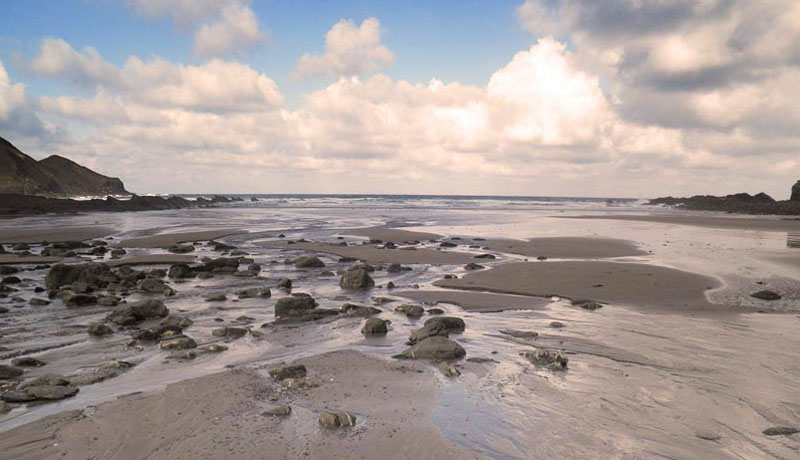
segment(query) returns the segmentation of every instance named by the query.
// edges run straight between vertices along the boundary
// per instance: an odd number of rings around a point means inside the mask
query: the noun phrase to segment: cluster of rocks
[[[70,380],[58,375],[52,374],[47,374],[40,377],[22,382],[8,390],[0,393],[0,399],[7,403],[24,403],[36,401],[50,401],[63,399],[77,394],[79,390],[78,387],[73,385]],[[20,377],[23,373],[21,369],[15,367],[0,365],[0,380],[6,380]]]
[[[157,210],[180,209],[202,207],[210,207],[241,200],[240,198],[215,195],[209,198],[199,198],[195,200],[189,200],[176,196],[165,197],[132,195],[128,200],[120,200],[108,195],[105,199],[78,200],[16,194],[0,194],[0,215],[48,214],[53,213],[98,212],[124,212]]]
[[[664,205],[691,210],[714,211],[736,213],[769,215],[800,215],[800,180],[792,186],[790,200],[777,201],[765,193],[760,193],[753,195],[742,193],[719,197],[717,196],[701,195],[683,198],[664,197],[651,200],[646,204],[655,205]]]

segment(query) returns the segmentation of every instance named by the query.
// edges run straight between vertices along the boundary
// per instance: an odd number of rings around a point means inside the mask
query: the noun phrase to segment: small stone
[[[396,306],[395,311],[399,312],[404,313],[410,318],[418,318],[424,315],[425,311],[423,307],[419,305],[401,305],[397,307]]]
[[[484,269],[485,267],[481,265],[474,263],[471,262],[462,267],[466,270],[477,270]]]
[[[160,348],[166,350],[181,350],[193,348],[196,348],[197,346],[196,342],[190,337],[183,336],[183,337],[174,338],[167,341],[161,343]]]
[[[285,366],[280,366],[273,368],[269,370],[269,374],[273,379],[277,381],[281,381],[290,378],[297,379],[302,378],[306,376],[306,367],[303,365],[289,365]]]
[[[587,310],[592,311],[603,308],[603,305],[600,303],[595,301],[584,299],[578,299],[571,302],[572,306],[577,306],[583,309]]]
[[[222,328],[214,329],[211,334],[216,337],[222,337],[232,339],[237,339],[242,337],[247,334],[248,330],[244,328],[230,327],[224,327]]]
[[[292,411],[291,407],[287,405],[280,405],[266,411],[262,413],[263,416],[278,417],[283,417],[291,415]]]
[[[47,364],[47,363],[43,361],[33,357],[21,357],[12,359],[11,363],[15,366],[22,367],[41,367]]]
[[[225,293],[212,293],[214,294],[209,294],[205,296],[205,300],[208,302],[216,302],[223,301],[227,300],[227,297]]]
[[[23,370],[16,367],[5,365],[0,364],[0,380],[6,379],[10,379],[18,377],[23,374]]]
[[[374,281],[365,269],[361,268],[347,270],[341,277],[339,284],[342,289],[350,290],[365,289],[371,288],[375,285]]]
[[[348,413],[331,413],[325,412],[320,415],[318,421],[323,428],[330,429],[355,426],[356,421],[356,417]]]
[[[751,297],[758,299],[767,301],[771,301],[780,300],[782,296],[772,291],[768,290],[762,290],[751,294]]]
[[[563,328],[567,326],[562,322],[558,321],[557,321],[553,321],[549,323],[549,327],[552,328]]]
[[[303,256],[305,257],[300,257],[294,261],[295,268],[318,268],[325,267],[324,262],[317,257],[309,257]]]
[[[800,429],[795,427],[779,426],[774,426],[776,427],[771,427],[764,430],[763,434],[767,436],[789,436],[798,433],[800,433]]]
[[[29,302],[30,306],[45,306],[50,304],[50,301],[44,300],[46,299],[36,298],[31,298]]]
[[[569,361],[565,354],[558,351],[543,349],[537,349],[535,350],[526,352],[524,355],[530,362],[537,366],[544,367],[553,370],[566,370]]]

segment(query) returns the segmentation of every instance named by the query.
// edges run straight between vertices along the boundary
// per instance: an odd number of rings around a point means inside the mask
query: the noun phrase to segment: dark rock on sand
[[[175,290],[173,289],[161,280],[156,278],[146,278],[137,282],[137,289],[144,292],[148,293],[157,294],[162,294],[166,296],[171,296],[175,294]]]
[[[365,306],[354,304],[348,303],[344,303],[341,308],[341,313],[345,315],[350,316],[366,317],[381,313],[380,309],[370,306]]]
[[[540,367],[544,367],[553,370],[566,370],[569,361],[566,355],[559,351],[544,349],[537,349],[535,350],[525,352],[524,356],[533,364]]]
[[[496,258],[497,257],[492,254],[486,253],[485,254],[481,254],[473,257],[473,258],[480,259],[491,259],[489,260],[496,259]]]
[[[3,278],[1,282],[4,284],[8,285],[13,284],[18,284],[22,282],[22,280],[16,276],[8,276]]]
[[[15,358],[11,360],[12,365],[20,367],[41,367],[47,364],[46,362],[33,357],[18,357],[20,358]]]
[[[70,294],[65,298],[65,303],[68,308],[74,308],[86,306],[96,305],[98,302],[98,297],[94,295],[88,294]]]
[[[485,267],[481,265],[474,263],[470,262],[464,266],[464,269],[469,270],[477,270],[484,269]]]
[[[455,247],[459,246],[455,243],[445,241],[445,242],[440,243],[439,247],[449,248]]]
[[[50,304],[50,301],[43,299],[34,297],[29,300],[29,304],[32,306],[46,306]]]
[[[227,297],[225,293],[213,293],[205,296],[205,300],[208,302],[219,302],[227,300]]]
[[[63,286],[70,285],[77,282],[81,282],[94,287],[103,288],[107,286],[109,282],[114,282],[119,279],[110,269],[107,265],[100,263],[88,263],[75,265],[57,264],[52,266],[46,275],[45,282],[48,289],[57,289]]]
[[[288,278],[280,278],[278,282],[277,287],[283,289],[291,289],[292,287],[292,281]]]
[[[446,312],[442,309],[437,307],[433,308],[430,308],[426,310],[426,314],[427,313],[430,315],[441,315],[445,313]]]
[[[781,300],[782,296],[772,291],[768,290],[762,290],[751,294],[751,297],[762,300],[768,301]]]
[[[352,290],[372,288],[375,284],[373,280],[365,269],[361,268],[347,270],[341,277],[339,284],[342,289]]]
[[[771,427],[764,430],[763,434],[767,436],[789,436],[795,434],[800,433],[800,429],[795,427],[779,426]],[[797,183],[800,184],[800,182]]]
[[[437,316],[429,319],[425,321],[424,325],[426,326],[436,324],[442,324],[446,328],[448,332],[453,333],[462,333],[465,329],[465,322],[461,318],[450,316]]]
[[[113,334],[113,330],[108,326],[102,323],[97,323],[89,325],[87,332],[90,336],[98,338],[107,336]]]
[[[297,293],[290,296],[279,299],[275,304],[275,315],[279,317],[284,316],[292,316],[301,315],[316,308],[318,304],[309,294],[303,293]]]
[[[164,317],[169,314],[169,310],[161,301],[154,299],[146,299],[140,301],[121,306],[108,315],[106,319],[114,323],[122,326],[135,324],[149,318]]]
[[[320,426],[327,429],[331,429],[343,427],[350,427],[355,426],[356,421],[356,417],[348,413],[333,413],[325,412],[320,415],[318,421]]]
[[[563,328],[566,326],[563,322],[557,321],[553,321],[549,323],[549,327],[552,328]]]
[[[389,273],[397,273],[405,271],[412,271],[412,267],[402,266],[401,264],[397,263],[393,263],[388,266],[387,271]]]
[[[289,378],[296,379],[304,378],[306,376],[307,370],[304,365],[287,365],[285,366],[280,366],[272,368],[268,372],[273,379],[277,381],[282,381]]]
[[[296,268],[318,268],[325,267],[324,262],[317,257],[313,256],[303,256],[305,257],[300,257],[295,260],[294,264]]]
[[[230,272],[238,270],[240,263],[240,258],[226,258],[222,258],[212,259],[205,262],[199,269],[204,271],[217,272]]]
[[[385,335],[388,331],[387,324],[385,320],[378,318],[373,317],[366,320],[362,328],[361,332],[365,335]]]
[[[23,374],[23,370],[16,367],[5,365],[0,364],[0,379],[12,379],[20,376]]]
[[[465,350],[456,342],[444,337],[438,336],[434,336],[423,340],[402,353],[395,356],[395,358],[404,359],[449,360],[463,358],[466,354]]]
[[[186,244],[188,245],[176,245],[170,246],[166,248],[169,252],[177,254],[186,254],[194,251],[195,249],[194,245],[190,245]]]

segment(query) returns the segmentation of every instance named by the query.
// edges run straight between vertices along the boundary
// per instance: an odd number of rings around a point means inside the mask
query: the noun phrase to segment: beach
[[[0,451],[12,459],[155,458],[305,458],[534,459],[544,458],[707,459],[793,458],[800,449],[800,415],[794,402],[800,389],[796,351],[800,345],[800,250],[792,244],[798,221],[778,217],[679,212],[630,203],[612,206],[602,201],[522,202],[499,199],[355,202],[344,199],[264,199],[201,209],[20,217],[0,221],[1,266],[6,268],[0,318],[0,364],[13,369],[1,380]],[[61,396],[66,388],[79,390],[67,397],[29,400],[37,384]],[[348,414],[345,426],[322,426],[327,414]],[[282,376],[294,366],[303,366],[303,375]],[[13,364],[25,356],[41,363]],[[82,266],[78,273],[56,265]]]

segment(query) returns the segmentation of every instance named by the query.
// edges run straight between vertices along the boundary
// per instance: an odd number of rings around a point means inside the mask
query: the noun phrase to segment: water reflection
[[[800,232],[788,232],[787,235],[787,242],[786,244],[788,248],[796,248],[800,249]]]

